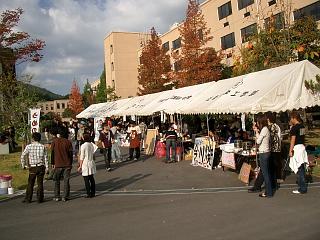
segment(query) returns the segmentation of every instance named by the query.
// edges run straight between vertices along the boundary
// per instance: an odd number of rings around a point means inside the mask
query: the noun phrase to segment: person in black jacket
[[[165,136],[166,142],[166,163],[169,163],[176,162],[176,148],[177,134],[172,124],[167,132],[166,130]],[[172,159],[170,159],[170,148],[171,150]]]

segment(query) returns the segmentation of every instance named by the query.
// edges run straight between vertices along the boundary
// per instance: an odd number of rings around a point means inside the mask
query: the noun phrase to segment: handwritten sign
[[[222,150],[221,160],[222,166],[230,168],[235,170],[236,169],[235,158],[234,153],[230,153],[223,151]]]
[[[212,170],[213,168],[214,155],[215,147],[215,142],[210,140],[207,138],[196,138],[193,152],[192,165],[195,166],[199,166]]]

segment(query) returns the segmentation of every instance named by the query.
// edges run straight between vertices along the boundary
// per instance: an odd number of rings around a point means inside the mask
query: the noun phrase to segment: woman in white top
[[[264,116],[263,116],[258,119],[258,124],[253,126],[253,130],[255,131],[256,137],[256,141],[259,146],[259,150],[258,153],[260,165],[260,170],[262,173],[265,185],[265,193],[262,193],[258,195],[261,197],[272,197],[273,195],[272,187],[271,183],[269,170],[270,158],[271,153],[270,150],[270,132],[268,128],[268,122],[266,117]]]
[[[80,148],[80,158],[78,171],[81,172],[84,179],[86,190],[87,193],[86,198],[90,198],[95,197],[95,184],[94,175],[96,172],[96,166],[94,160],[94,153],[97,148],[94,144],[90,142],[91,139],[89,134],[84,134],[83,137],[85,143],[82,144]]]

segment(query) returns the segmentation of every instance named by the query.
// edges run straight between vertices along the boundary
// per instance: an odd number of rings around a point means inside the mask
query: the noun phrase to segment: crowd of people
[[[70,199],[70,175],[74,158],[78,163],[77,171],[83,175],[87,198],[95,197],[95,182],[94,175],[96,174],[95,153],[99,147],[103,156],[106,171],[111,171],[111,161],[116,162],[124,161],[120,148],[120,142],[127,138],[129,145],[129,156],[126,160],[139,160],[140,154],[148,126],[143,121],[138,125],[133,121],[126,123],[114,118],[107,118],[100,121],[97,128],[99,134],[95,131],[93,121],[67,122],[57,122],[49,128],[45,129],[44,142],[51,150],[51,166],[53,174],[54,188],[54,201],[66,201]],[[252,188],[248,189],[249,193],[261,192],[263,183],[266,190],[258,195],[261,197],[272,197],[279,186],[278,180],[282,178],[281,149],[281,129],[276,123],[275,114],[268,113],[259,116],[256,123],[252,127],[258,148],[260,170]],[[41,143],[41,133],[32,133],[32,143],[26,146],[21,156],[22,167],[29,168],[28,186],[24,202],[31,202],[36,177],[38,186],[37,198],[38,202],[43,202],[43,180],[45,173],[49,171],[49,163],[47,155],[47,147]],[[291,157],[290,166],[294,172],[298,174],[298,189],[292,192],[296,194],[303,194],[307,192],[307,187],[305,179],[305,168],[308,161],[304,144],[305,129],[300,114],[292,112],[290,120],[291,127],[290,134],[290,145],[289,156]],[[166,144],[166,163],[176,162],[176,148],[178,135],[183,138],[191,137],[187,125],[178,126],[172,122],[163,133]],[[236,117],[231,125],[223,124],[218,128],[209,132],[209,137],[212,137],[215,141],[232,142],[238,139],[248,139],[248,134],[241,130],[240,121]],[[60,183],[63,179],[63,196],[60,192]],[[53,138],[49,139],[52,134]]]

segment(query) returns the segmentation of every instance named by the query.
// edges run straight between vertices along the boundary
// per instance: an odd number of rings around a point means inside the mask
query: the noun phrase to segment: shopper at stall
[[[128,160],[133,160],[131,159],[138,160],[139,160],[140,156],[140,148],[141,130],[139,126],[137,126],[133,121],[131,122],[130,123],[127,132],[129,136],[129,140],[130,144],[129,149],[129,156]],[[133,158],[133,155],[135,151],[135,158]]]
[[[83,139],[84,137],[84,144],[81,145],[80,150],[80,158],[79,163],[78,172],[81,172],[84,179],[86,191],[86,198],[91,198],[95,197],[95,182],[94,175],[96,172],[96,166],[94,160],[94,153],[98,147],[91,142],[91,138],[89,134],[84,134]]]
[[[111,159],[112,142],[114,142],[114,136],[108,124],[106,123],[103,124],[103,129],[100,133],[99,140],[101,141],[102,145],[103,154],[105,163],[105,166],[107,171],[111,171],[111,167],[110,163]]]
[[[274,189],[278,188],[277,181],[277,179],[282,179],[281,172],[282,172],[281,151],[281,130],[279,126],[275,123],[276,121],[276,115],[270,112],[267,113],[268,126],[270,133],[270,149],[271,153],[270,162],[270,177],[272,185],[273,190]]]
[[[111,153],[111,157],[113,162],[121,162],[121,152],[120,147],[121,137],[120,133],[121,127],[120,125],[115,125],[110,129],[112,132],[114,137],[114,141],[112,143]]]
[[[271,197],[273,196],[272,187],[271,183],[269,170],[270,158],[271,153],[270,152],[270,132],[268,128],[268,124],[267,119],[265,116],[261,116],[258,120],[257,126],[256,124],[254,124],[253,129],[255,133],[256,137],[256,141],[259,146],[258,156],[259,158],[260,166],[260,170],[262,174],[265,185],[265,192],[258,195],[261,197]]]
[[[168,131],[166,131],[164,136],[166,140],[166,161],[164,162],[169,163],[176,162],[176,148],[177,134],[174,128],[174,127],[173,123],[169,128]],[[170,150],[172,155],[170,159]]]
[[[305,178],[305,170],[308,163],[307,153],[305,149],[305,128],[302,120],[300,116],[297,112],[292,112],[290,122],[292,125],[290,132],[290,151],[289,149],[290,162],[289,166],[298,176],[298,184],[299,188],[293,191],[294,194],[303,194],[307,192],[307,186]]]
[[[32,138],[33,142],[31,144],[27,145],[23,152],[21,156],[21,164],[23,169],[29,168],[29,173],[28,184],[25,199],[22,201],[25,203],[31,203],[32,200],[33,190],[36,178],[37,178],[37,183],[38,187],[37,192],[37,199],[38,203],[44,202],[43,180],[45,173],[48,169],[47,149],[44,145],[40,143],[41,137],[40,133],[36,132],[32,134]],[[28,158],[28,160],[25,159],[26,155]]]

